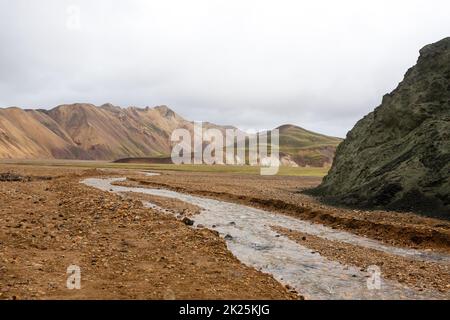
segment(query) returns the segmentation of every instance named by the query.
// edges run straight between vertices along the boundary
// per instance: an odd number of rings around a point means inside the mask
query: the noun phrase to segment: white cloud
[[[440,40],[450,34],[449,3],[443,0],[425,1],[410,0],[384,1],[220,1],[214,0],[192,1],[46,0],[0,0],[0,95],[3,106],[41,107],[50,108],[58,104],[74,102],[111,103],[124,106],[168,104],[187,118],[238,125],[244,128],[269,128],[285,123],[292,123],[327,134],[344,136],[357,120],[380,103],[383,94],[393,89],[417,58],[418,50],[426,44]],[[67,28],[69,6],[78,6],[80,10],[80,28]]]

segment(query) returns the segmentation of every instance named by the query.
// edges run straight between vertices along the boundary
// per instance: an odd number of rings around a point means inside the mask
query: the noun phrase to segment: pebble
[[[225,235],[224,239],[227,240],[232,240],[233,238],[230,234],[226,234],[228,235]]]
[[[189,226],[190,226],[194,225],[194,221],[186,217],[185,216],[182,220],[183,223]]]

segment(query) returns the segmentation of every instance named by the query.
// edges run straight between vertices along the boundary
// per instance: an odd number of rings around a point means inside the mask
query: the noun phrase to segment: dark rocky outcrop
[[[446,38],[438,42],[425,46],[421,51],[416,65],[408,70],[403,80],[394,91],[384,96],[381,105],[358,122],[339,146],[331,169],[320,186],[310,192],[335,202],[350,205],[420,212],[427,215],[450,218],[450,38]]]

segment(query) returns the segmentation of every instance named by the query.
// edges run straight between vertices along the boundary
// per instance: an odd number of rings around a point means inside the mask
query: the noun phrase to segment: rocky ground
[[[323,204],[314,198],[299,191],[318,185],[322,179],[318,177],[303,177],[243,175],[215,173],[171,172],[161,172],[160,176],[148,176],[128,174],[128,180],[125,185],[149,187],[161,187],[183,192],[240,203],[300,218],[375,239],[393,245],[422,249],[430,249],[450,253],[450,221],[426,217],[413,213],[376,210],[356,210]]]
[[[164,172],[159,176],[145,176],[134,171],[99,170],[1,165],[0,170],[6,179],[0,180],[0,199],[4,205],[0,208],[0,276],[1,282],[0,299],[47,299],[51,298],[132,299],[212,298],[225,299],[296,299],[302,297],[279,284],[270,276],[243,265],[227,250],[225,243],[214,231],[190,228],[182,218],[194,219],[200,208],[175,199],[130,193],[115,195],[84,186],[78,182],[87,177],[110,176],[127,176],[128,180],[119,184],[147,187],[161,187],[218,199],[236,202],[308,220],[376,239],[392,245],[450,253],[450,225],[448,221],[427,218],[410,213],[400,213],[381,211],[363,211],[327,206],[297,191],[319,184],[321,178],[305,177],[266,177],[257,175],[180,172]],[[375,250],[324,239],[286,229],[276,229],[282,234],[331,260],[365,269],[372,264],[380,266],[383,276],[419,290],[438,290],[445,293],[450,291],[450,265],[410,260]],[[73,263],[82,268],[82,290],[67,290],[66,285],[66,268]],[[173,216],[143,207],[141,200],[150,201],[170,212]]]
[[[287,236],[301,245],[307,247],[331,260],[337,261],[342,264],[355,266],[359,268],[363,271],[374,265],[379,267],[384,278],[390,279],[404,284],[419,291],[430,289],[438,290],[442,292],[448,292],[450,289],[450,265],[425,261],[420,261],[412,259],[408,259],[373,249],[366,248],[342,242],[327,240],[319,237],[279,227],[272,228],[279,233]]]
[[[298,192],[298,190],[319,183],[320,178],[296,177],[267,177],[248,175],[234,176],[217,174],[193,173],[164,173],[160,176],[145,177],[141,175],[128,174],[128,180],[117,184],[138,187],[161,187],[224,200],[236,202],[305,219],[379,240],[391,245],[445,253],[450,253],[450,225],[448,221],[429,218],[406,212],[401,213],[384,211],[365,211],[327,206],[308,196]],[[380,251],[336,241],[332,241],[291,230],[278,227],[276,231],[321,255],[345,265],[354,266],[366,271],[368,266],[375,265],[379,266],[384,277],[404,284],[419,291],[427,290],[450,291],[450,265],[409,259]]]
[[[78,182],[83,178],[105,174],[97,170],[90,170],[37,167],[18,167],[2,165],[0,169],[9,178],[0,180],[0,281],[0,299],[215,299],[299,299],[298,295],[289,291],[270,276],[243,265],[226,249],[225,243],[215,232],[204,229],[192,229],[175,218],[144,207],[140,201],[103,192],[82,185]],[[68,290],[66,286],[68,265],[78,265],[81,269],[81,290]]]

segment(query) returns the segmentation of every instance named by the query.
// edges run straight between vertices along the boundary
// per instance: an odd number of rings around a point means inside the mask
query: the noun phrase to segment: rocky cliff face
[[[339,146],[330,172],[324,179],[321,185],[312,192],[323,196],[327,199],[346,204],[392,209],[417,211],[429,215],[437,215],[450,218],[450,37],[420,49],[420,56],[415,66],[408,70],[403,80],[393,92],[384,96],[381,105],[358,122]]]

